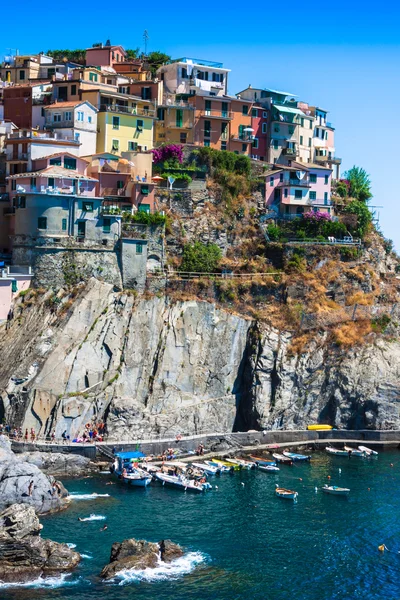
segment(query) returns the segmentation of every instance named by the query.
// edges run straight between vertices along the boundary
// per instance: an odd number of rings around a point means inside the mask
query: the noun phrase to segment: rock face
[[[158,543],[151,543],[144,540],[127,539],[120,543],[114,543],[111,550],[110,563],[103,568],[100,574],[101,578],[107,580],[112,578],[125,569],[136,569],[155,568],[159,563],[159,547]],[[183,556],[183,550],[179,545],[175,544],[169,540],[165,540],[165,553],[163,557],[164,562],[170,562],[175,559]]]
[[[25,452],[17,454],[19,459],[37,467],[48,475],[59,476],[76,476],[85,475],[93,471],[98,471],[98,467],[87,458],[79,455],[56,453],[48,453],[36,451],[37,452]]]
[[[39,514],[54,512],[66,507],[69,503],[67,491],[61,482],[55,482],[54,478],[42,473],[38,467],[22,460],[11,451],[8,439],[4,436],[0,436],[0,509],[18,503],[29,505]]]
[[[350,349],[342,349],[331,344],[326,333],[318,333],[299,355],[291,351],[292,335],[217,308],[212,303],[196,301],[175,302],[164,296],[137,299],[128,293],[115,293],[109,284],[91,280],[84,295],[77,300],[69,318],[54,326],[45,325],[41,335],[34,335],[25,351],[27,343],[13,346],[14,357],[19,349],[23,357],[17,371],[23,380],[12,378],[9,366],[0,371],[1,398],[0,411],[17,426],[32,427],[41,435],[48,434],[54,429],[58,438],[66,429],[72,440],[82,432],[85,424],[92,419],[106,421],[110,440],[148,439],[155,435],[174,436],[178,433],[222,432],[253,429],[304,428],[307,424],[321,420],[342,428],[400,429],[399,403],[400,395],[400,342],[372,336],[370,344]]]
[[[43,539],[39,535],[41,526],[33,508],[25,505],[15,504],[0,513],[0,581],[8,583],[33,581],[42,575],[44,577],[70,571],[77,566],[80,561],[80,555],[72,550],[66,545]]]

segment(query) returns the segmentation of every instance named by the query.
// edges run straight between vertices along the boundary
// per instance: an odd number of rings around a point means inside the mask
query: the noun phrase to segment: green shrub
[[[354,214],[357,218],[357,225],[353,229],[353,233],[362,239],[369,229],[372,221],[372,215],[366,204],[363,201],[353,200],[343,209],[343,213],[348,214]]]
[[[184,173],[174,172],[175,173],[167,172],[163,172],[160,176],[164,179],[168,179],[168,177],[172,177],[177,181],[187,182],[189,185],[192,181],[192,179],[188,174]]]
[[[340,255],[342,260],[356,260],[359,254],[359,249],[356,247],[341,247],[340,250]]]
[[[277,241],[280,239],[281,233],[281,228],[278,226],[274,224],[269,224],[267,228],[267,232],[268,236],[271,241]]]
[[[195,242],[194,244],[186,244],[183,249],[183,255],[180,270],[187,272],[202,272],[206,273],[215,272],[219,265],[222,255],[220,248],[215,244],[203,244],[199,242]]]
[[[138,211],[133,215],[129,215],[129,221],[133,223],[138,223],[148,225],[164,225],[166,222],[166,216],[161,214],[157,212],[152,213],[148,213],[143,211]]]

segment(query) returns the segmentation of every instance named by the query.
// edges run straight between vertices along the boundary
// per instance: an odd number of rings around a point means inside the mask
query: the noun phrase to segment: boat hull
[[[318,424],[312,424],[314,425],[309,425],[307,426],[307,430],[332,430],[333,428],[334,427],[330,425]]]
[[[185,481],[181,481],[176,478],[172,476],[168,476],[160,474],[161,473],[156,473],[155,477],[164,485],[168,485],[168,486],[177,488],[184,491],[191,491],[196,493],[200,493],[204,492],[203,485],[195,486],[190,483]]]
[[[293,461],[289,458],[283,455],[277,454],[273,454],[273,456],[276,462],[279,463],[290,465],[294,464],[293,463]]]
[[[345,450],[341,450],[334,448],[327,447],[326,449],[325,447],[326,452],[332,455],[340,456],[344,456],[348,457],[349,455],[347,451]]]
[[[299,462],[300,461],[309,461],[311,460],[311,456],[309,455],[304,455],[293,453],[287,452],[283,452],[283,455],[293,461]]]
[[[250,456],[259,466],[261,465],[266,466],[270,465],[271,466],[276,466],[276,464],[275,460],[264,459],[260,457],[257,457],[252,455]]]
[[[276,488],[275,492],[276,496],[277,496],[284,499],[295,501],[297,501],[298,493],[295,491],[285,489],[281,488]]]
[[[334,486],[324,486],[322,489],[324,493],[330,494],[333,495],[347,496],[349,494],[350,490],[351,489],[345,488],[341,488]]]
[[[358,450],[362,451],[363,452],[368,456],[377,456],[378,454],[378,452],[367,447],[363,446],[358,446]]]
[[[266,472],[275,473],[280,471],[279,467],[274,466],[270,465],[259,465],[259,469],[262,471]]]

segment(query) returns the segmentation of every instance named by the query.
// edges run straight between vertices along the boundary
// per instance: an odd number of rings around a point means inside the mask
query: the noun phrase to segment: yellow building
[[[162,105],[158,107],[157,114],[158,119],[155,128],[155,146],[165,143],[188,144],[194,143],[195,106],[183,100],[178,100],[169,98],[165,99]]]
[[[156,118],[155,108],[151,101],[143,100],[134,96],[113,92],[99,90],[82,90],[82,99],[87,100],[98,108],[97,128],[98,127],[96,153],[109,152],[119,154],[126,151],[141,152],[154,148],[153,142],[154,122]]]

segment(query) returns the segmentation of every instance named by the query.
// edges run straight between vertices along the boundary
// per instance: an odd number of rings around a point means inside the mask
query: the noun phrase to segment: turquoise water
[[[243,471],[210,480],[219,487],[203,495],[195,495],[153,484],[145,490],[105,484],[112,479],[107,475],[65,482],[69,491],[82,494],[108,493],[111,497],[83,500],[74,499],[68,511],[42,519],[44,537],[75,544],[78,551],[86,555],[77,571],[62,582],[56,579],[47,588],[41,583],[29,588],[0,588],[0,598],[6,600],[46,600],[63,599],[90,600],[101,597],[110,600],[146,599],[259,600],[356,600],[399,600],[400,593],[400,536],[399,453],[382,452],[377,459],[344,458],[315,453],[311,464],[282,465],[278,475],[257,471]],[[134,575],[128,573],[123,582],[101,583],[96,575],[108,561],[112,543],[130,537],[157,541],[167,537],[185,546],[188,555],[167,574],[161,570]],[[329,496],[320,491],[329,474],[333,484],[351,488],[349,498]],[[274,488],[276,483],[299,491],[298,504],[275,497]],[[78,516],[87,517],[91,514],[107,518],[79,523]],[[377,546],[383,543],[393,552],[380,553]],[[105,532],[99,530],[105,523],[109,527]]]

